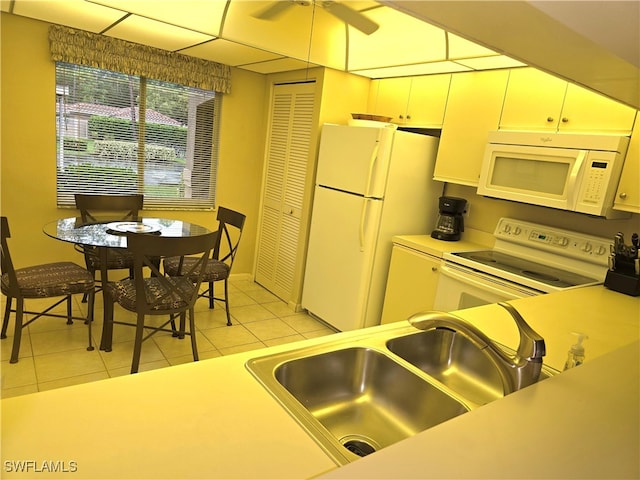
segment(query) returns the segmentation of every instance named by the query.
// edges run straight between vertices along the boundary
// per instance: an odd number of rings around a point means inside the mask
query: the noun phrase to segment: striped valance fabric
[[[230,94],[230,67],[222,64],[102,35],[58,25],[51,25],[49,33],[50,45],[52,60],[74,64],[89,66],[183,85],[196,88]]]

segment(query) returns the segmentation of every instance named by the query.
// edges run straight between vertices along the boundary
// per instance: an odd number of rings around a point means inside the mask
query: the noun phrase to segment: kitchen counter
[[[547,364],[560,370],[572,341],[571,330],[587,332],[585,364],[428,430],[339,469],[243,366],[249,358],[326,341],[326,337],[106,380],[2,400],[2,478],[34,478],[64,477],[83,478],[306,478],[411,478],[582,477],[639,477],[638,371],[640,344],[640,298],[627,296],[596,286],[512,301],[524,317],[547,340]],[[457,312],[511,349],[517,346],[517,333],[500,306],[490,305]],[[370,333],[394,329],[395,323],[369,328]],[[30,461],[30,471],[16,472],[19,462]],[[358,331],[335,334],[346,337],[363,334]],[[78,469],[72,474],[61,472],[61,468]],[[58,465],[58,472],[47,472],[51,465]]]
[[[640,343],[636,342],[590,362],[515,393],[500,400],[439,425],[351,464],[318,477],[324,479],[519,479],[636,479],[640,477],[639,388]]]
[[[463,251],[482,250],[492,248],[496,238],[491,234],[472,229],[468,229],[463,232],[461,240],[457,241],[445,241],[432,238],[430,235],[404,235],[392,237],[392,242],[397,245],[401,245],[426,254],[441,258],[444,252]]]

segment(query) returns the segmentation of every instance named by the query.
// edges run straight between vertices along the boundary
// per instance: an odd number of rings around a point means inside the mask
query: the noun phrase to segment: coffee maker
[[[460,239],[461,234],[464,230],[463,214],[466,208],[467,201],[463,198],[442,196],[439,199],[439,210],[438,217],[435,229],[431,232],[431,237],[441,240],[448,241],[456,241]]]

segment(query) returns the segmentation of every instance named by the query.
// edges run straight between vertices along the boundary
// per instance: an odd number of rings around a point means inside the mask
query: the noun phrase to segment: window
[[[214,208],[219,118],[221,95],[214,92],[86,66],[56,62],[57,206],[74,206],[74,193],[144,193],[145,207],[160,209],[205,209]]]

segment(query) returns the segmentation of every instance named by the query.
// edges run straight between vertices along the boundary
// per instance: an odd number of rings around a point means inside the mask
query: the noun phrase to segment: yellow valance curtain
[[[230,67],[222,64],[192,57],[85,31],[57,25],[51,25],[49,33],[51,56],[54,61],[83,65],[180,84],[186,86],[230,94]]]

